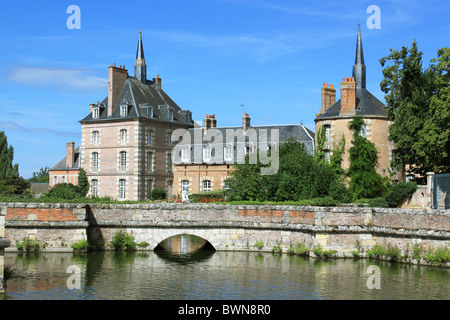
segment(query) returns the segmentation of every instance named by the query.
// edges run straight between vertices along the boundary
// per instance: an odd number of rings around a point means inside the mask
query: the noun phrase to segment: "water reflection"
[[[398,264],[365,260],[316,260],[296,256],[274,255],[270,253],[197,251],[187,255],[162,251],[128,253],[98,252],[76,255],[69,253],[45,253],[38,255],[6,253],[5,258],[6,265],[12,265],[17,276],[7,281],[6,295],[0,295],[0,299],[69,299],[73,300],[110,299],[149,299],[192,300],[223,299],[227,300],[240,299],[276,299],[289,300],[312,299],[448,299],[450,295],[450,286],[448,282],[450,270],[440,268]],[[78,265],[81,270],[81,290],[67,290],[67,268],[72,265]],[[369,290],[366,283],[368,278],[367,267],[373,264],[379,265],[381,272],[381,290]]]

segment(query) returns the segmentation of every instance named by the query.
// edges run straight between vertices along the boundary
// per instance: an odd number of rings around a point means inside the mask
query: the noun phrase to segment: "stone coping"
[[[330,207],[308,206],[284,205],[274,205],[270,204],[256,205],[198,203],[158,203],[112,204],[90,203],[83,204],[75,203],[27,203],[14,202],[10,203],[0,203],[0,208],[43,208],[47,209],[52,208],[80,209],[88,207],[96,209],[133,209],[156,210],[161,209],[165,210],[184,209],[189,209],[194,210],[212,208],[219,210],[235,209],[240,210],[256,210],[299,211],[322,212],[371,213],[404,214],[418,214],[450,216],[450,210],[434,209],[429,208],[425,209],[397,208],[375,208],[364,206],[346,205]]]

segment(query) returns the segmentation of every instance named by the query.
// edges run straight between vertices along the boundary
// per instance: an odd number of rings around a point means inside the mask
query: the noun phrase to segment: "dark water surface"
[[[99,300],[103,299],[112,300],[185,300],[236,300],[321,300],[347,299],[356,300],[413,300],[446,300],[450,298],[450,270],[441,268],[390,263],[382,261],[344,259],[328,260],[316,260],[298,256],[276,255],[270,253],[198,251],[194,254],[172,254],[166,251],[128,253],[96,252],[76,255],[71,253],[56,253],[26,254],[6,253],[4,262],[15,270],[15,276],[8,281],[5,295],[0,294],[0,299],[23,300]],[[372,273],[367,273],[370,265],[378,265],[380,272],[380,289],[369,289],[367,283]],[[68,279],[73,274],[66,271],[72,266],[80,267],[80,289],[68,289]]]

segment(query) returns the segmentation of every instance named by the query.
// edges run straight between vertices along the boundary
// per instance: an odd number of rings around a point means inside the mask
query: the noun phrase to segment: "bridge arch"
[[[155,230],[150,244],[150,248],[153,250],[157,249],[160,244],[169,239],[181,235],[185,235],[194,236],[203,239],[212,249],[216,250],[220,243],[220,240],[214,239],[211,235],[210,231],[203,229],[191,229],[187,230],[177,229],[165,229],[161,230]]]

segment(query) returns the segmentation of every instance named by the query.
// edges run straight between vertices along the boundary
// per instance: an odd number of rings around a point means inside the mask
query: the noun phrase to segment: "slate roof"
[[[74,165],[70,168],[69,169],[66,165],[66,156],[48,171],[55,171],[74,170],[79,170],[80,168],[80,146],[78,146],[74,151]]]
[[[367,90],[364,88],[356,88],[356,116],[375,116],[388,117],[387,107]],[[339,100],[324,113],[317,117],[317,119],[322,119],[339,117],[340,112],[341,108],[341,100]]]
[[[202,159],[203,148],[209,145],[213,148],[224,148],[230,142],[227,142],[227,130],[230,130],[237,135],[233,140],[233,146],[235,147],[234,156],[232,161],[237,161],[242,158],[245,147],[254,147],[256,152],[257,148],[263,146],[259,144],[261,135],[265,139],[266,145],[272,147],[292,138],[303,143],[308,153],[314,155],[314,144],[315,134],[300,123],[299,125],[282,125],[260,126],[251,126],[245,134],[242,130],[242,127],[214,127],[210,129],[205,133],[203,128],[195,128],[189,129],[190,137],[190,141],[181,141],[175,146],[174,150],[175,162],[181,158],[181,148],[188,146],[192,147],[190,155],[191,159],[190,163],[194,163],[196,159]],[[279,138],[272,141],[272,130],[278,130]],[[246,139],[247,136],[251,138],[250,132],[256,133],[256,137],[252,139]],[[201,144],[200,148],[195,147]],[[244,147],[244,149],[239,149],[239,147]],[[218,141],[219,145],[215,142]],[[253,139],[257,139],[255,142]]]
[[[191,116],[187,117],[185,116],[191,112],[188,110],[183,110],[157,85],[152,81],[147,80],[145,84],[141,83],[137,78],[129,76],[123,88],[120,96],[111,116],[107,117],[108,96],[100,103],[100,117],[94,120],[91,113],[79,122],[83,123],[92,121],[111,120],[118,120],[133,119],[143,117],[161,121],[167,121],[184,124],[193,125],[193,121]],[[126,117],[120,116],[120,106],[126,103],[129,107]],[[153,107],[153,116],[148,115],[145,108],[148,106]],[[166,111],[169,107],[173,112],[173,120],[169,119]]]

